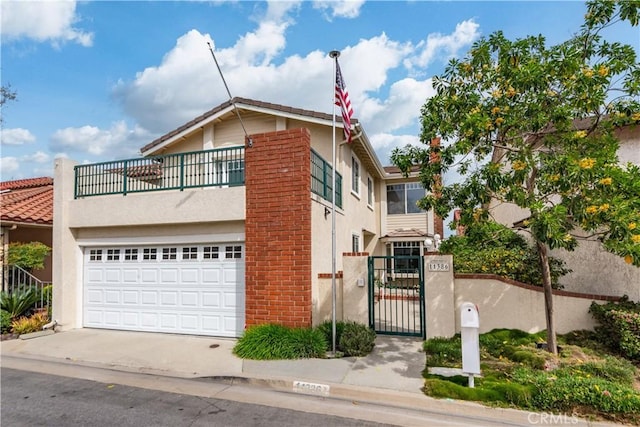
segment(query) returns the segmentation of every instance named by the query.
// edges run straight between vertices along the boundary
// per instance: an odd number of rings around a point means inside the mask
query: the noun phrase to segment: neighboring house
[[[54,298],[53,316],[63,328],[89,327],[238,337],[247,325],[276,322],[291,326],[310,326],[330,318],[326,299],[328,283],[332,277],[332,140],[337,139],[335,223],[336,247],[336,276],[344,290],[357,284],[342,282],[343,257],[366,253],[373,255],[424,254],[426,238],[442,232],[442,220],[415,207],[415,201],[426,194],[415,172],[405,179],[396,168],[383,168],[361,124],[356,120],[351,144],[342,141],[342,122],[337,123],[333,134],[333,115],[241,98],[233,98],[141,148],[142,158],[79,166],[67,158],[56,160],[54,220]],[[234,104],[243,119],[239,122]]]
[[[617,296],[628,295],[632,300],[640,301],[640,268],[625,263],[622,258],[604,250],[599,242],[593,240],[580,240],[576,249],[572,253],[565,250],[552,250],[551,255],[566,261],[568,267],[573,271],[561,278],[560,282],[567,291],[579,292],[587,294]],[[640,165],[640,125],[628,125],[617,130],[616,135],[621,143],[618,152],[619,163],[624,164],[630,163]],[[494,203],[490,209],[493,216],[497,221],[509,226],[516,225],[528,217],[528,212],[513,205],[498,205]],[[576,123],[577,129],[586,128],[589,123],[588,119]]]
[[[0,231],[2,240],[0,251],[0,257],[4,268],[7,264],[6,254],[10,243],[20,242],[25,243],[36,241],[52,247],[53,212],[53,179],[48,177],[0,182],[0,195],[1,217]],[[35,277],[45,282],[51,282],[52,276],[52,266],[51,255],[45,259],[45,269],[31,271]]]

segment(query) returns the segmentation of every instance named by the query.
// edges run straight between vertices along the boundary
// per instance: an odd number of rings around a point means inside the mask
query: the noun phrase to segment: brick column
[[[312,320],[311,279],[311,223],[310,132],[306,129],[293,129],[252,135],[253,146],[245,150],[246,218],[245,226],[246,244],[246,271],[245,275],[246,295],[246,326],[268,323],[275,323],[295,327],[311,326]]]

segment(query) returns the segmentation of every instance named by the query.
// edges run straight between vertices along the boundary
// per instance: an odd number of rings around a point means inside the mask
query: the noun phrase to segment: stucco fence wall
[[[425,260],[425,305],[427,338],[440,336],[449,337],[460,331],[460,320],[459,309],[462,303],[470,302],[478,306],[480,317],[480,334],[498,328],[518,329],[532,333],[546,329],[544,295],[541,288],[523,284],[512,280],[491,275],[453,274],[453,260],[451,255],[426,255]],[[336,280],[336,320],[354,320],[368,325],[367,254],[343,254],[343,268]],[[557,332],[563,334],[574,330],[593,329],[596,324],[588,311],[593,300],[599,303],[617,300],[617,297],[559,291],[554,291],[554,309]],[[320,298],[314,305],[316,322],[331,319],[331,276],[318,280],[321,289]],[[440,271],[443,265],[449,265],[449,271]],[[432,268],[434,264],[438,266],[438,270]]]

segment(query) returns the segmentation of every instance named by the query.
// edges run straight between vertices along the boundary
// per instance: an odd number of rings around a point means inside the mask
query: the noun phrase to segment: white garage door
[[[239,337],[244,329],[244,245],[236,243],[222,244],[99,247],[84,249],[83,323],[85,327],[216,336]]]

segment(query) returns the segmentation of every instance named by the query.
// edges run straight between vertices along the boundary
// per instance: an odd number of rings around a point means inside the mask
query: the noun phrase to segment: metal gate
[[[426,337],[425,323],[424,284],[424,256],[370,256],[368,261],[369,311],[369,325],[379,334]]]

